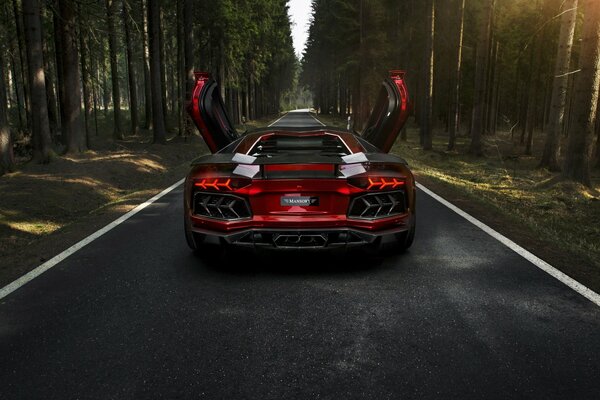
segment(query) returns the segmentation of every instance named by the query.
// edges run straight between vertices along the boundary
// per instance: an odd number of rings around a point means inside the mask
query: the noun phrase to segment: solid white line
[[[270,127],[278,122],[285,117],[288,113],[285,113],[285,114],[267,126]]]
[[[0,299],[5,297],[22,286],[39,276],[65,259],[101,236],[119,225],[173,190],[182,184],[185,179],[181,179],[155,196],[140,204],[125,214],[110,223],[67,249],[16,280],[0,289]]]
[[[323,126],[327,126],[324,124],[314,116],[313,115],[309,113],[310,116],[316,121]]]
[[[471,223],[479,228],[524,258],[539,268],[597,305],[600,306],[600,295],[557,269],[501,234],[456,206],[441,197],[422,185],[417,183],[417,187],[424,192]]]

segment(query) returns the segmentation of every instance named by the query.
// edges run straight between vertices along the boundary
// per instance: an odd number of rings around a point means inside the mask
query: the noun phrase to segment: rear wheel
[[[397,235],[397,245],[396,250],[398,253],[402,253],[411,247],[414,241],[415,234],[416,228],[416,217],[413,217],[411,226],[409,230],[401,233]]]
[[[193,236],[193,234],[189,228],[184,218],[184,230],[186,241],[188,245],[192,250],[196,250],[197,249]]]

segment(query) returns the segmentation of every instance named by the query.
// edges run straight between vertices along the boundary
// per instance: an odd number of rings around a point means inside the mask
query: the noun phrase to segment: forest
[[[191,134],[191,125],[184,109],[193,86],[193,70],[210,71],[220,83],[221,91],[233,120],[254,119],[279,112],[281,98],[292,86],[297,65],[292,42],[286,0],[233,0],[213,2],[209,5],[191,0],[164,1],[156,0],[2,0],[0,8],[0,175],[15,169],[15,154],[42,164],[49,163],[55,156],[78,153],[94,148],[95,137],[107,137],[117,142],[144,129],[151,131],[153,143],[165,143],[169,133],[185,136]]]
[[[106,135],[117,141],[142,129],[150,130],[155,143],[164,143],[170,130],[184,136],[192,133],[184,108],[190,94],[194,70],[209,70],[219,82],[228,110],[236,123],[279,113],[291,105],[292,91],[311,90],[318,112],[344,117],[352,113],[354,129],[360,132],[379,84],[387,69],[406,69],[414,118],[424,150],[431,149],[435,131],[447,135],[447,150],[454,151],[457,136],[470,137],[470,154],[483,155],[486,137],[507,130],[529,156],[533,146],[544,146],[538,167],[561,172],[563,176],[591,187],[590,169],[600,165],[600,123],[596,123],[598,88],[598,47],[600,2],[591,0],[424,0],[314,0],[308,42],[300,60],[294,55],[286,0],[222,0],[203,8],[191,0],[164,1],[154,0],[5,0],[0,8],[0,173],[14,170],[14,152],[38,163],[47,163],[56,155],[81,152],[93,147],[93,136]]]
[[[562,171],[562,177],[591,187],[590,169],[600,166],[600,125],[596,118],[600,82],[598,74],[600,27],[600,1],[591,0],[328,0],[314,0],[313,5],[314,14],[303,59],[300,83],[310,88],[314,95],[315,105],[321,112],[345,116],[353,113],[353,128],[359,132],[369,113],[375,93],[388,68],[406,69],[415,120],[423,149],[431,151],[433,134],[443,134],[447,139],[444,150],[455,151],[456,137],[469,137],[468,153],[479,157],[485,154],[485,138],[494,137],[498,131],[509,132],[523,155],[533,155],[533,145],[543,148],[536,166],[555,172]]]

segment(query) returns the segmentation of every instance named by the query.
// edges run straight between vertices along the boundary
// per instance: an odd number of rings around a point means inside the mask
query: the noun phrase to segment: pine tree
[[[600,84],[600,2],[596,0],[583,0],[584,18],[581,49],[579,61],[580,73],[576,76],[573,97],[573,121],[569,131],[568,144],[563,172],[563,176],[591,187],[590,165],[595,138],[595,124]]]

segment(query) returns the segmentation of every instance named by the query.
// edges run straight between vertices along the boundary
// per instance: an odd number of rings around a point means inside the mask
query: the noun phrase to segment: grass
[[[17,171],[0,177],[0,258],[6,261],[2,267],[8,267],[12,256],[16,255],[83,218],[108,212],[127,211],[140,199],[146,198],[184,176],[189,168],[189,161],[207,150],[202,140],[196,136],[185,138],[173,136],[167,145],[152,144],[151,133],[147,131],[135,136],[127,136],[126,140],[115,142],[108,138],[111,130],[93,138],[95,144],[94,149],[75,155],[67,155],[55,158],[48,165],[40,165],[30,162],[26,156],[18,158]]]
[[[521,146],[514,144],[508,133],[500,133],[493,137],[486,137],[487,157],[473,157],[466,155],[467,138],[459,138],[456,151],[423,151],[418,142],[418,134],[416,130],[409,130],[407,142],[397,142],[392,151],[404,156],[418,175],[427,177],[431,181],[454,187],[472,199],[486,204],[490,208],[490,212],[499,213],[512,223],[525,225],[540,238],[565,251],[573,251],[586,258],[600,269],[600,174],[594,173],[594,189],[572,182],[562,180],[558,175],[536,167],[540,159],[536,156],[523,156]],[[434,149],[444,149],[447,137],[438,135],[434,141]]]

